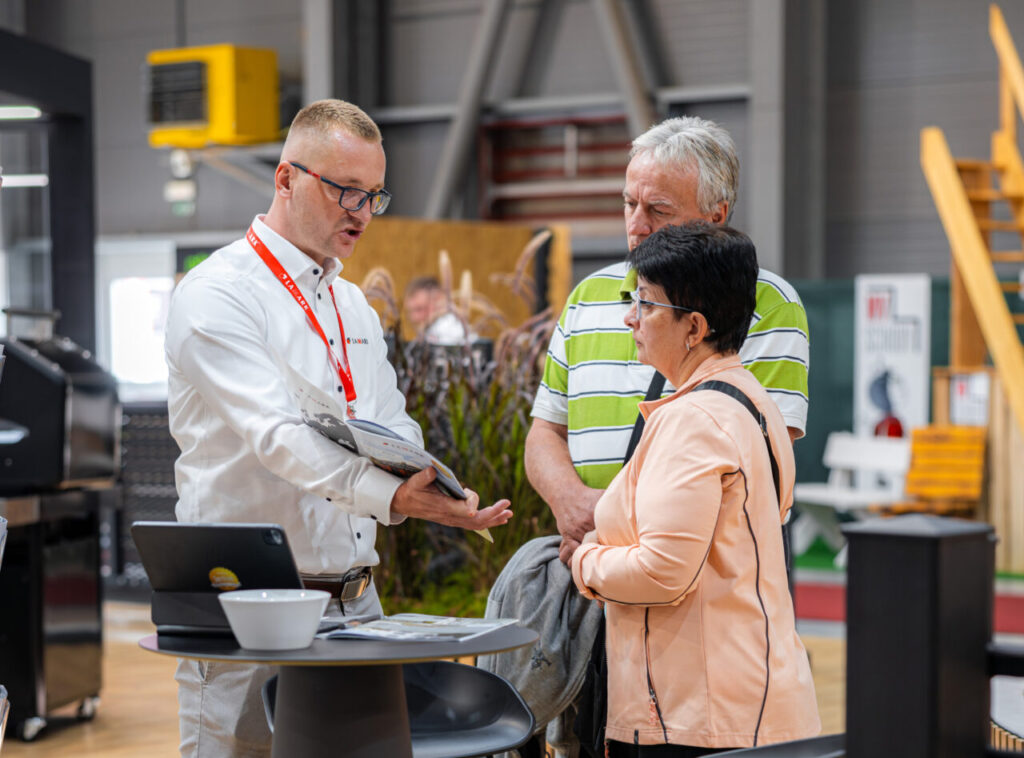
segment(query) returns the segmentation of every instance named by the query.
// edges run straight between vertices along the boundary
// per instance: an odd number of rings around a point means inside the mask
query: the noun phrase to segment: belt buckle
[[[343,580],[342,586],[339,598],[343,603],[357,599],[362,595],[371,580],[369,572],[363,571],[354,578]]]

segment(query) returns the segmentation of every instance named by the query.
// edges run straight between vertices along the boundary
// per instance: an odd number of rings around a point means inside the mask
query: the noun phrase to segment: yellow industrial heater
[[[149,142],[150,146],[193,149],[216,145],[239,145],[278,141],[280,132],[278,80],[275,50],[240,47],[228,44],[151,51],[147,56],[149,87]]]

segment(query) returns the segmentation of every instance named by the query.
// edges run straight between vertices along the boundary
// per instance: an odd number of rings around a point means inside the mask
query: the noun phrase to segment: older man
[[[357,286],[338,277],[373,216],[385,211],[391,196],[384,188],[386,162],[379,129],[361,109],[344,101],[323,100],[305,107],[293,120],[275,175],[275,195],[267,215],[256,216],[245,237],[219,250],[185,276],[172,297],[167,330],[170,429],[182,452],[176,464],[178,520],[201,522],[275,522],[284,526],[305,584],[345,597],[343,611],[357,614],[381,611],[369,571],[380,560],[373,547],[377,522],[389,525],[414,517],[476,530],[508,521],[507,500],[478,511],[475,493],[466,502],[445,496],[433,487],[433,468],[402,481],[334,443],[303,423],[289,383],[293,373],[335,397],[349,415],[375,421],[418,443],[423,433],[405,411],[405,400],[397,388],[378,318]],[[180,660],[177,675],[183,756],[260,756],[269,754],[270,738],[258,692],[272,671],[269,667]]]
[[[638,403],[649,392],[668,395],[674,388],[652,386],[653,369],[637,362],[636,347],[622,319],[630,304],[621,293],[635,287],[625,262],[609,266],[584,279],[572,292],[551,340],[544,375],[532,409],[533,423],[527,439],[525,462],[529,479],[553,511],[562,538],[561,559],[567,562],[585,534],[594,528],[593,506],[622,465],[637,420]],[[626,229],[630,251],[661,227],[698,220],[720,225],[729,222],[736,200],[740,167],[731,136],[715,123],[695,117],[671,118],[651,128],[633,142],[623,191]],[[762,269],[757,282],[756,308],[740,357],[743,364],[757,377],[779,407],[793,440],[804,434],[807,412],[808,330],[805,311],[794,288],[777,275]]]

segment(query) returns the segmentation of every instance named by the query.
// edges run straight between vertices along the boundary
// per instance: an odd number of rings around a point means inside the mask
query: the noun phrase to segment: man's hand
[[[556,516],[556,522],[559,532],[562,536],[562,540],[559,550],[559,557],[562,562],[568,565],[574,552],[584,540],[585,535],[594,530],[594,506],[605,490],[592,489],[583,485],[577,489],[577,499],[571,501],[563,500]]]
[[[436,471],[431,467],[418,472],[408,479],[396,490],[391,503],[391,511],[409,517],[432,521],[440,524],[474,530],[480,530],[506,524],[513,513],[508,509],[511,501],[503,499],[491,506],[479,510],[479,496],[472,490],[466,490],[469,499],[462,500],[445,495],[434,486]]]

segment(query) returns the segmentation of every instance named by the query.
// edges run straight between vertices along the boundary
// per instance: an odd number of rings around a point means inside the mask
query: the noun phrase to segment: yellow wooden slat
[[[912,457],[911,470],[942,472],[944,468],[949,470],[951,474],[961,470],[975,468],[982,465],[984,461],[984,450],[963,448],[959,446],[951,446],[947,449],[932,449],[921,451]]]
[[[912,445],[933,442],[948,444],[983,444],[986,436],[986,427],[977,426],[948,425],[933,425],[913,428],[911,433]]]
[[[985,442],[987,431],[985,427],[942,424],[914,428],[911,432],[911,460],[905,483],[905,493],[914,499],[887,511],[891,513],[917,511],[936,513],[970,512],[976,509],[982,490],[985,465]]]
[[[988,361],[987,348],[983,333],[962,277],[954,259],[950,269],[950,341],[949,352],[951,366],[962,371],[985,365]],[[987,232],[984,241],[988,246]]]
[[[955,162],[956,168],[961,171],[991,171],[998,170],[997,165],[991,161],[984,159],[958,158]]]
[[[978,425],[933,424],[931,425],[914,427],[911,432],[913,438],[928,438],[946,436],[967,439],[984,439],[987,427]]]
[[[927,468],[908,471],[905,487],[909,488],[913,486],[956,487],[976,485],[982,481],[982,471],[983,467],[980,462],[973,470],[964,469],[944,472],[939,469],[931,469]]]
[[[919,500],[934,500],[953,499],[968,500],[976,503],[981,491],[981,481],[971,486],[940,486],[933,483],[927,486],[913,487],[907,487],[906,494]]]
[[[993,262],[1007,263],[1024,262],[1024,251],[993,251],[990,255]]]
[[[1024,113],[1024,72],[1018,52],[1001,11],[995,4],[991,4],[989,28],[990,36],[1000,64],[1000,73],[1005,79],[1005,84],[1017,106],[1018,111]],[[1004,119],[1009,117],[1004,114]]]
[[[977,220],[978,227],[984,231],[994,231],[1017,232],[1024,231],[1024,226],[1015,221],[1009,220],[1002,220],[986,218],[981,218]]]
[[[990,188],[985,189],[969,189],[967,193],[969,199],[973,202],[995,202],[1009,200],[1019,200],[1024,199],[1024,194],[1017,192],[1007,192],[1000,189]]]
[[[924,464],[914,463],[907,472],[907,478],[912,481],[916,480],[933,479],[937,481],[946,481],[981,480],[981,472],[985,464],[984,460],[976,461],[973,466],[960,466],[942,465],[946,461],[939,460],[934,462],[929,461]]]
[[[946,435],[936,435],[928,437],[914,437],[912,443],[912,452],[919,450],[925,452],[937,448],[955,448],[967,452],[980,450],[984,448],[984,438],[976,436],[969,437]]]
[[[981,492],[981,481],[973,485],[955,486],[941,486],[937,485],[906,487],[906,494],[922,500],[960,499],[969,500],[976,504]]]

